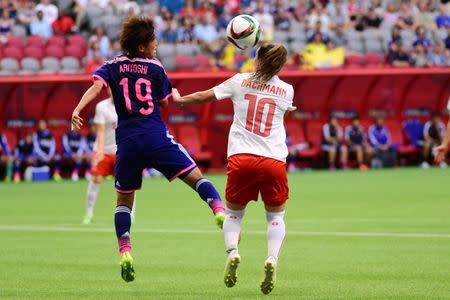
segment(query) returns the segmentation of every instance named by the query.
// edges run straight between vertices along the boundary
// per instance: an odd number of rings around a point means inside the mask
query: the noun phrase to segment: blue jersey
[[[8,142],[5,135],[1,134],[0,135],[0,155],[4,155],[9,156],[11,155],[11,152],[9,147]]]
[[[55,141],[51,132],[47,129],[46,129],[42,131],[37,131],[37,132],[33,134],[34,151],[36,152],[39,157],[44,158],[50,157],[54,155],[55,154],[56,144],[55,146]]]
[[[93,77],[102,81],[105,86],[109,86],[113,96],[115,108],[118,116],[118,125],[116,129],[116,139],[117,143],[129,137],[145,133],[153,134],[166,132],[167,129],[161,117],[158,104],[167,100],[171,95],[172,87],[163,67],[159,61],[155,59],[141,57],[131,58],[123,55],[107,62],[94,73]]]
[[[81,155],[84,149],[84,140],[80,133],[77,131],[70,131],[64,135],[63,138],[63,145],[65,154],[68,155],[78,154]]]

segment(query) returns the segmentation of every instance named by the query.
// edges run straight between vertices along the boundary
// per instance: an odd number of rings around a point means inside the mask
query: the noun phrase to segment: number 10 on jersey
[[[270,98],[262,98],[258,99],[257,95],[253,94],[245,94],[244,99],[249,101],[247,116],[246,125],[245,129],[259,136],[264,137],[269,137],[272,126],[276,105],[275,101]],[[268,109],[266,119],[264,123],[264,129],[262,132],[263,115],[267,105]]]

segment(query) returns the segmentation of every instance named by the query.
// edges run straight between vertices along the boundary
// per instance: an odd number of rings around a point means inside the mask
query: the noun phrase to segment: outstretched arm
[[[447,151],[448,151],[448,146],[450,142],[450,119],[447,126],[447,129],[442,142],[441,145],[436,148],[434,154],[435,152],[435,158],[437,162],[440,162],[445,159]]]
[[[179,105],[196,104],[201,104],[217,100],[213,89],[211,89],[194,93],[185,96],[181,96],[178,91],[177,89],[173,89],[172,92],[172,97],[174,102]]]
[[[93,100],[99,95],[104,85],[103,84],[100,80],[95,80],[92,86],[87,90],[74,110],[72,114],[72,118],[71,123],[72,130],[79,130],[83,124],[83,120],[80,116],[81,111]]]

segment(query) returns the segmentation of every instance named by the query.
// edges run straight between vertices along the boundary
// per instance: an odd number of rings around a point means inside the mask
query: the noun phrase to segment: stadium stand
[[[95,33],[97,27],[103,27],[108,43],[106,50],[102,52],[106,60],[119,53],[113,46],[117,39],[120,25],[127,17],[139,13],[153,15],[159,33],[164,31],[169,22],[177,37],[175,44],[160,43],[159,58],[166,63],[169,70],[185,70],[186,66],[177,66],[178,61],[185,62],[187,56],[207,55],[213,62],[211,68],[239,69],[242,65],[239,60],[240,53],[235,50],[233,55],[229,45],[221,47],[221,39],[224,39],[224,25],[229,16],[223,12],[254,14],[260,5],[264,14],[256,14],[257,19],[261,15],[272,22],[263,22],[264,37],[286,45],[292,57],[303,56],[303,50],[314,34],[320,33],[324,36],[323,41],[330,51],[335,47],[344,48],[345,64],[351,68],[386,65],[388,53],[397,51],[395,42],[401,42],[411,58],[416,45],[426,43],[426,66],[450,66],[450,40],[448,31],[449,4],[444,1],[427,1],[424,12],[418,9],[417,1],[398,1],[388,7],[389,1],[358,1],[357,12],[353,6],[344,1],[242,1],[239,10],[222,1],[193,1],[194,6],[192,11],[184,8],[180,11],[178,5],[173,5],[168,1],[136,1],[132,6],[126,1],[92,1],[86,10],[73,10],[75,0],[54,1],[64,18],[71,18],[75,25],[66,35],[51,34],[47,41],[40,36],[29,36],[32,15],[24,19],[19,12],[29,9],[28,1],[8,0],[2,9],[10,10],[11,21],[15,24],[12,29],[5,37],[0,54],[4,57],[10,57],[20,61],[25,56],[42,60],[44,51],[46,56],[56,57],[59,61],[65,56],[77,57],[83,65],[86,61],[92,44],[88,42],[90,36]],[[215,26],[218,34],[206,48],[194,33],[202,18],[206,18]],[[323,63],[311,66],[299,59],[296,68],[321,68],[328,65]],[[431,51],[433,47],[442,43],[446,44],[432,55]],[[412,12],[412,16],[404,17],[402,9]],[[201,70],[207,68],[207,64],[202,64]],[[16,50],[21,49],[27,44],[26,51]],[[438,56],[440,60],[433,59],[433,55]],[[410,65],[417,65],[411,60]],[[34,15],[38,11],[34,7]]]

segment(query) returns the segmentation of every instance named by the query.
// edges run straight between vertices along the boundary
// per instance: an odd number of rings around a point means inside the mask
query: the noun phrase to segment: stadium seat
[[[178,127],[177,134],[180,143],[184,146],[193,159],[197,161],[210,162],[212,155],[212,153],[208,151],[204,151],[201,144],[199,131],[196,125],[186,124]]]
[[[67,38],[68,45],[76,45],[80,46],[81,45],[85,45],[86,43],[84,37],[81,35],[69,35]]]
[[[27,46],[32,46],[39,47],[43,48],[45,46],[45,42],[43,38],[39,36],[28,36],[27,39]]]
[[[275,43],[286,44],[288,43],[289,37],[290,37],[289,32],[283,31],[275,31],[273,35],[273,40]]]
[[[65,56],[68,56],[75,57],[81,61],[82,58],[86,56],[86,53],[83,48],[77,45],[68,45],[65,49]]]
[[[199,51],[198,47],[194,45],[188,44],[177,44],[175,48],[175,52],[177,56],[195,56]]]
[[[286,131],[291,145],[297,145],[306,144],[307,140],[304,134],[303,128],[302,127],[300,121],[296,120],[287,120],[285,123]],[[317,157],[318,155],[317,149],[310,147],[311,148],[297,150],[297,155],[302,158],[308,158],[308,159]]]
[[[289,44],[289,49],[290,53],[297,53],[301,51],[303,51],[304,47],[306,46],[306,42],[302,41],[294,41],[290,43]]]
[[[177,56],[175,59],[175,67],[177,71],[191,71],[194,66],[194,61],[193,57],[183,55],[181,56]]]
[[[27,35],[27,30],[25,26],[18,24],[19,25],[14,25],[14,27],[12,29],[12,34],[17,37],[26,37]]]
[[[3,53],[4,57],[8,57],[13,58],[19,61],[24,57],[22,48],[13,47],[11,46],[7,46],[3,51]]]
[[[0,75],[11,75],[16,74],[19,70],[20,69],[18,61],[16,59],[8,57],[4,58],[0,61]]]
[[[321,153],[322,131],[322,123],[318,121],[310,121],[306,123],[306,136],[307,140],[310,145],[310,148],[299,153],[300,158],[301,157],[308,157],[317,158]]]
[[[370,67],[380,67],[382,66],[383,58],[379,53],[375,53],[371,52],[372,53],[367,53],[365,57],[366,58],[367,66]]]
[[[26,57],[21,60],[21,65],[22,69],[19,71],[19,75],[28,75],[35,74],[40,70],[40,66],[39,62],[36,58],[32,57]]]
[[[396,147],[399,154],[405,156],[409,156],[417,153],[418,152],[418,148],[413,145],[405,143],[405,140],[403,132],[402,127],[399,121],[395,120],[385,120],[385,126],[389,129],[391,136],[392,144]]]
[[[162,59],[166,57],[175,57],[175,45],[171,44],[159,44],[157,48],[158,57],[159,57]]]
[[[348,44],[351,51],[358,53],[365,53],[365,47],[362,41],[360,40],[349,40],[349,42]]]
[[[176,69],[175,61],[175,57],[171,56],[169,57],[163,57],[161,58],[161,62],[165,69],[166,70],[168,71],[172,71]]]
[[[346,67],[357,67],[357,68],[361,67],[365,64],[365,60],[363,56],[358,54],[351,54],[347,56],[346,55],[345,62]]]
[[[43,48],[36,46],[31,45],[31,46],[26,47],[24,50],[24,56],[27,57],[32,57],[40,61],[45,56]]]
[[[64,47],[65,45],[65,41],[64,37],[60,36],[53,36],[48,39],[47,45],[50,46]]]
[[[368,52],[383,53],[384,51],[384,47],[381,42],[381,41],[377,39],[375,40],[366,40],[365,43],[365,50]]]
[[[19,48],[23,47],[24,44],[22,38],[14,36],[10,36],[8,39],[7,44],[8,47],[15,47]]]
[[[44,57],[42,61],[42,68],[40,72],[42,74],[53,74],[57,73],[60,69],[60,64],[58,59],[54,57]]]
[[[288,35],[288,39],[293,42],[301,42],[306,43],[307,39],[307,36],[305,32],[304,27],[300,27],[299,29],[291,29],[291,30]]]
[[[77,57],[66,56],[61,60],[61,64],[62,70],[61,68],[61,73],[68,74],[75,74],[80,72],[80,63]]]
[[[63,59],[61,58],[64,57],[64,50],[63,48],[58,46],[54,46],[50,45],[49,47],[48,45],[45,51],[46,56],[54,57],[59,59]]]
[[[195,70],[200,71],[207,71],[211,70],[211,66],[210,57],[206,55],[196,55],[194,59],[195,66]]]

